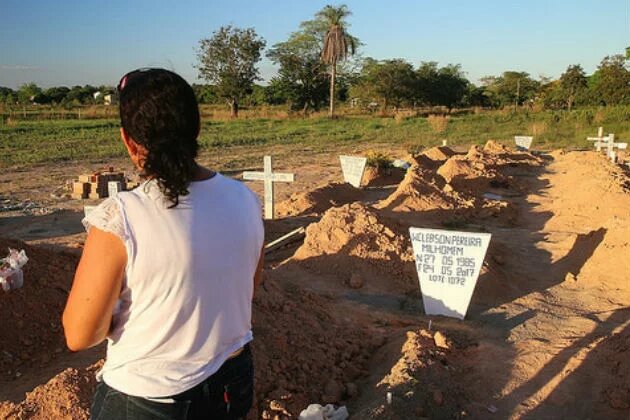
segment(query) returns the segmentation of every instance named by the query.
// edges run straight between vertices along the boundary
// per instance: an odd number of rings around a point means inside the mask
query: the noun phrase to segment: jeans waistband
[[[234,363],[238,363],[241,358],[246,357],[251,353],[250,343],[248,343],[236,351],[232,353],[215,374],[212,375],[197,385],[179,394],[171,396],[165,397],[164,398],[177,400],[188,399],[197,394],[204,392],[204,385],[210,381],[214,375],[223,369]]]

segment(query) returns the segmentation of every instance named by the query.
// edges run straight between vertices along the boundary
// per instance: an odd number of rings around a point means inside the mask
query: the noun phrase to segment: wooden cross
[[[273,182],[294,182],[294,174],[290,173],[272,173],[272,160],[271,156],[264,156],[264,172],[251,172],[247,171],[243,172],[243,179],[245,180],[264,181],[264,218],[270,220],[274,218],[274,201]]]

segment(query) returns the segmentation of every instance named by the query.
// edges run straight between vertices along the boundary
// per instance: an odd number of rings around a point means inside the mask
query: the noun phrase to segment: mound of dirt
[[[477,146],[472,146],[466,156],[467,159],[472,162],[477,161],[483,161],[487,167],[494,167],[509,166],[513,167],[520,166],[526,166],[535,167],[543,164],[543,160],[539,157],[534,155],[530,152],[524,151],[518,151],[507,146],[496,142],[490,139],[482,149]]]
[[[493,154],[510,153],[511,149],[505,145],[502,144],[493,140],[488,140],[484,146],[483,149],[484,152]]]
[[[466,389],[459,384],[451,372],[457,369],[458,361],[463,349],[472,343],[463,342],[447,333],[429,331],[420,329],[407,331],[404,341],[397,340],[385,347],[375,358],[377,364],[383,367],[392,366],[389,370],[370,379],[375,382],[375,395],[367,395],[359,402],[363,409],[356,414],[356,418],[367,419],[437,418],[461,418],[462,412],[467,402]],[[392,396],[391,404],[386,403],[388,391]],[[392,361],[392,355],[397,358]]]
[[[37,387],[31,392],[27,393],[26,399],[18,404],[5,403],[0,405],[0,418],[7,418],[41,420],[53,419],[68,420],[81,420],[89,418],[89,409],[91,404],[93,391],[96,384],[95,374],[102,365],[102,361],[84,369],[66,369],[45,384]]]
[[[447,187],[439,185],[434,178],[432,172],[424,169],[419,166],[414,165],[408,170],[404,180],[400,184],[396,190],[387,198],[375,206],[380,209],[387,209],[395,211],[418,211],[440,209],[453,209],[457,207],[466,205],[453,190]]]
[[[0,319],[2,323],[0,330],[0,387],[9,386],[6,382],[47,365],[65,350],[65,343],[62,335],[61,316],[72,281],[75,269],[79,258],[71,253],[59,253],[44,248],[32,246],[14,240],[0,239],[0,251],[7,252],[9,247],[16,249],[24,249],[29,259],[24,269],[24,287],[6,292],[0,291]]]
[[[407,234],[402,234],[403,228],[396,223],[386,219],[359,202],[331,209],[318,222],[308,226],[304,243],[295,253],[294,260],[310,270],[320,273],[334,274],[337,279],[349,282],[352,276],[360,276],[366,287],[384,287],[388,290],[415,288],[415,283],[412,279],[415,274],[410,242]]]
[[[267,419],[268,413],[281,414],[280,406],[294,416],[311,403],[340,403],[354,396],[355,381],[366,374],[367,363],[375,347],[381,343],[378,338],[371,339],[364,329],[357,329],[332,314],[325,299],[313,293],[299,290],[285,291],[277,287],[272,271],[256,296],[254,310],[254,355],[256,366],[256,381],[257,413]]]
[[[481,162],[477,162],[474,164],[465,158],[454,157],[449,159],[442,165],[438,168],[437,173],[439,175],[448,183],[452,183],[456,178],[471,179],[486,175],[484,172],[485,167]]]
[[[457,154],[453,150],[445,146],[439,146],[437,147],[433,147],[421,153],[420,155],[429,159],[433,161],[444,161]]]
[[[306,192],[294,193],[286,200],[280,203],[276,207],[276,213],[282,217],[310,214],[320,214],[332,207],[335,207],[361,200],[364,196],[364,191],[356,188],[346,183],[331,183]]]
[[[362,178],[362,186],[372,187],[392,185],[400,183],[404,178],[406,171],[406,169],[389,167],[387,168],[367,167]]]

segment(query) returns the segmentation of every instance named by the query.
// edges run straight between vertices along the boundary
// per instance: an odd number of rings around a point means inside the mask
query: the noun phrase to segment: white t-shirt
[[[119,193],[116,198],[108,198],[83,220],[87,230],[92,226],[116,234],[124,242],[128,258],[122,290],[114,313],[112,330],[108,338],[107,360],[99,375],[110,387],[130,395],[145,397],[162,397],[180,393],[198,384],[216,372],[232,353],[251,340],[251,306],[253,291],[253,280],[264,238],[261,208],[258,198],[241,182],[217,174],[211,179],[190,183],[189,195],[181,197],[178,206],[170,209],[155,181],[148,181],[132,191]]]

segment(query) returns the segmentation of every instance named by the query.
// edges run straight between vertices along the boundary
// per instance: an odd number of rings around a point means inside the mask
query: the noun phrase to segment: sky
[[[267,48],[285,39],[326,4],[346,4],[352,12],[349,31],[362,41],[361,56],[379,59],[404,58],[416,66],[423,61],[437,61],[440,65],[460,63],[468,78],[474,82],[487,75],[498,75],[507,70],[526,71],[535,78],[542,76],[557,78],[570,64],[580,64],[588,74],[592,73],[605,55],[622,54],[630,43],[630,0],[452,0],[448,1],[410,0],[348,0],[344,2],[309,0],[186,0],[176,1],[146,0],[119,1],[67,0],[0,0],[0,86],[15,88],[32,81],[42,87],[84,85],[116,85],[122,74],[139,67],[163,67],[176,71],[192,83],[200,82],[195,66],[199,39],[210,37],[220,26],[230,24],[240,27],[254,27],[257,33],[267,41]],[[277,72],[272,63],[265,59],[259,64],[262,78],[268,80]]]

